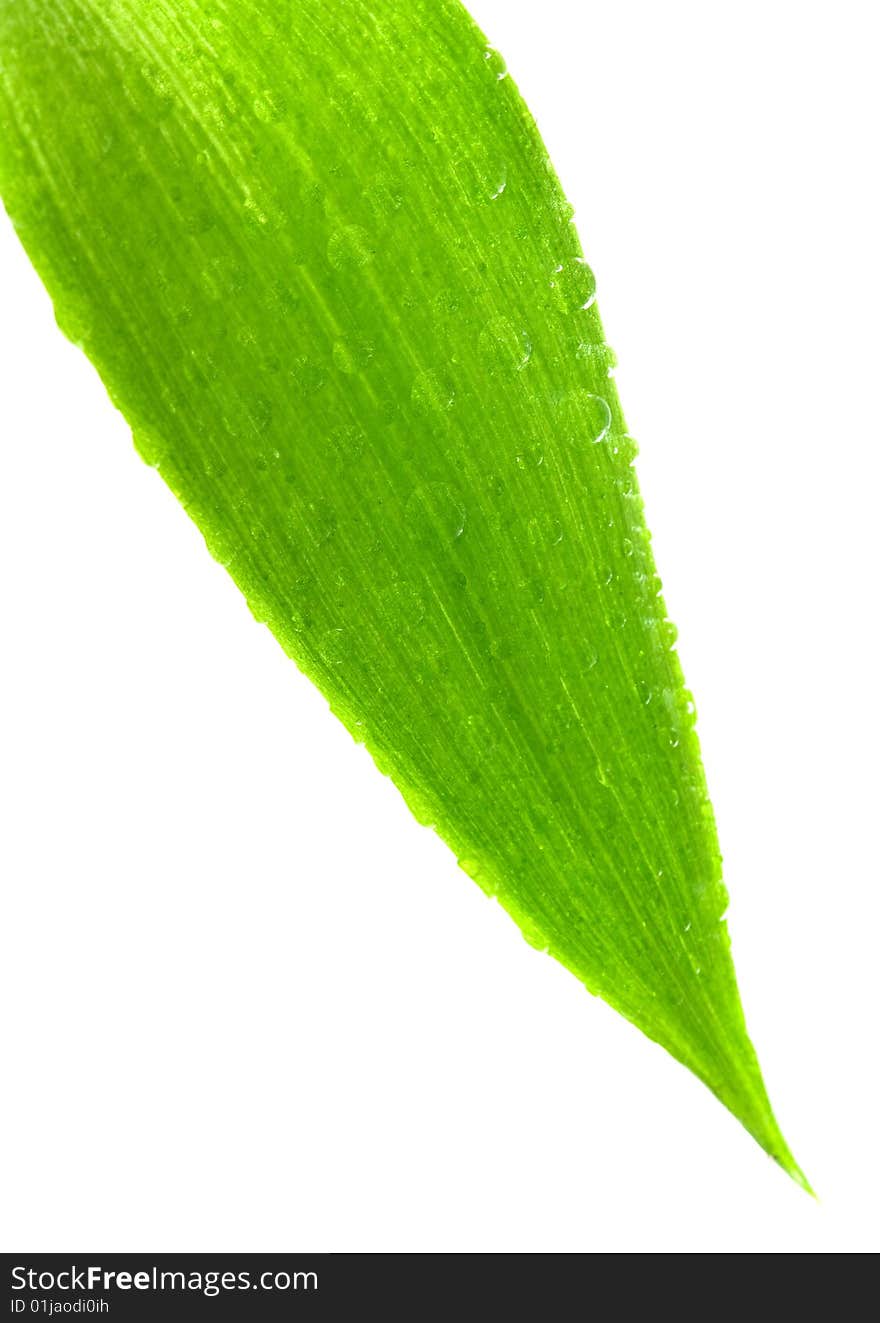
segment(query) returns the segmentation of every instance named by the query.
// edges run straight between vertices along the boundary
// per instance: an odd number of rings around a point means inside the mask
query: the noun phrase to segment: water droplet
[[[273,406],[271,400],[265,397],[257,396],[250,401],[248,409],[248,417],[254,432],[263,433],[267,431],[271,425],[273,414]]]
[[[597,380],[612,376],[617,363],[616,353],[610,345],[604,342],[591,343],[585,342],[579,344],[576,353],[576,357],[580,362],[584,363]]]
[[[229,567],[240,549],[239,540],[236,535],[217,528],[208,528],[204,534],[204,539],[209,552],[216,561],[225,567]]]
[[[564,534],[561,522],[551,516],[544,515],[531,518],[527,524],[527,534],[531,547],[553,547],[562,542]]]
[[[226,297],[234,298],[243,288],[247,279],[244,267],[228,259],[218,257],[211,260],[200,274],[200,284],[207,297],[214,299]]]
[[[152,96],[151,103],[148,103],[150,119],[154,121],[158,121],[164,118],[171,112],[174,101],[171,83],[165,70],[157,64],[147,63],[141,67],[141,74]]]
[[[455,542],[463,535],[466,522],[466,511],[458,496],[444,483],[429,483],[418,487],[412,492],[405,506],[405,516],[410,527],[421,542],[429,544]]]
[[[453,165],[454,177],[467,203],[483,204],[496,199],[505,191],[507,184],[507,167],[484,143],[478,141],[467,146],[463,154]]]
[[[524,591],[529,602],[534,606],[538,606],[542,605],[545,599],[546,593],[544,582],[538,578],[532,578],[524,581],[520,586]]]
[[[508,75],[506,63],[500,52],[492,47],[488,47],[484,53],[484,57],[489,68],[494,75],[497,81],[503,81]]]
[[[264,89],[255,100],[253,104],[254,115],[263,123],[279,123],[286,117],[288,109],[285,97],[279,92],[269,89]]]
[[[328,260],[333,267],[342,272],[359,270],[372,260],[375,255],[375,247],[367,231],[356,225],[349,225],[336,230],[329,240],[327,252]]]
[[[540,468],[544,463],[545,456],[542,448],[539,444],[534,444],[518,452],[515,457],[515,461],[518,468],[525,470],[534,470]]]
[[[244,201],[244,219],[249,228],[254,231],[268,231],[272,228],[269,211],[254,198],[249,195]]]
[[[575,214],[575,208],[566,198],[562,192],[556,179],[553,166],[548,155],[544,160],[544,165],[547,173],[551,175],[551,195],[550,204],[559,221],[565,226],[572,221]]]
[[[280,40],[285,34],[285,19],[281,16],[282,10],[279,15],[260,13],[257,19],[258,29],[261,35],[270,40]],[[286,20],[289,24],[289,14]]]
[[[365,341],[349,339],[340,339],[334,344],[332,354],[334,365],[342,372],[348,375],[354,375],[365,369],[371,361],[374,355],[373,345]]]
[[[399,179],[390,175],[383,174],[374,178],[368,186],[366,194],[366,201],[377,224],[382,227],[387,226],[401,210],[404,198],[403,189]]]
[[[426,614],[425,601],[413,584],[405,580],[396,580],[382,590],[380,597],[381,605],[390,636],[405,636],[424,621]]]
[[[673,622],[669,620],[663,620],[661,627],[661,634],[668,648],[673,649],[676,643],[678,636],[678,632],[677,628]]]
[[[455,396],[455,390],[450,378],[444,374],[433,371],[425,371],[417,375],[412,385],[411,396],[414,406],[423,414],[430,415],[447,412],[452,406]]]
[[[378,112],[372,100],[364,94],[362,76],[351,67],[341,71],[336,75],[328,90],[330,103],[343,126],[350,132],[354,129],[355,138],[371,129],[378,119]]]
[[[460,307],[458,295],[453,291],[443,289],[436,294],[432,302],[432,310],[439,319],[444,320],[457,313]]]
[[[307,356],[301,356],[293,361],[290,370],[290,378],[299,393],[305,396],[315,395],[325,384],[325,376],[322,368]]]
[[[560,419],[564,438],[572,444],[600,444],[608,436],[612,421],[611,411],[605,397],[583,389],[578,389],[567,393],[560,406]]]
[[[495,316],[480,331],[478,345],[480,354],[486,368],[492,374],[514,374],[526,368],[531,358],[532,347],[527,331],[516,326],[509,318],[502,316]]]
[[[331,503],[322,497],[307,504],[307,527],[312,539],[317,547],[322,547],[332,540],[337,530],[337,518],[335,510]]]
[[[516,656],[517,650],[516,642],[510,637],[498,635],[489,639],[489,653],[493,660],[499,662],[509,662]]]
[[[344,468],[358,460],[363,453],[365,445],[365,436],[362,430],[354,425],[339,427],[331,432],[328,439],[330,449],[340,466]]]
[[[583,258],[578,257],[558,265],[552,276],[550,284],[556,306],[563,312],[576,312],[589,308],[595,300],[596,292],[596,282],[592,270]]]

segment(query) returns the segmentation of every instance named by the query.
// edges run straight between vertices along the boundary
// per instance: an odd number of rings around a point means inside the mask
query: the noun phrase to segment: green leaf
[[[727,900],[694,723],[654,567],[633,467],[634,452],[614,386],[591,274],[539,135],[503,63],[453,0],[0,0],[0,188],[18,232],[54,299],[60,326],[94,361],[147,463],[157,466],[262,620],[396,784],[421,822],[434,825],[469,874],[513,916],[529,942],[548,952],[699,1076],[789,1173],[806,1184],[775,1122],[743,1019],[723,917]]]

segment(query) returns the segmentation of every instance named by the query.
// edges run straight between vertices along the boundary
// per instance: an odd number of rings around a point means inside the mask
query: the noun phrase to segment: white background
[[[3,1093],[4,1249],[817,1251],[877,1248],[878,1118],[877,608],[878,264],[876,31],[873,4],[472,0],[472,11],[508,59],[578,212],[632,430],[643,446],[639,474],[700,728],[726,856],[736,960],[750,1024],[782,1125],[822,1198],[815,1204],[784,1177],[696,1081],[524,940],[406,808],[247,609],[157,475],[139,461],[91,366],[55,331],[49,302],[5,222],[0,229],[0,557],[3,566],[2,733],[3,991],[7,1072]]]

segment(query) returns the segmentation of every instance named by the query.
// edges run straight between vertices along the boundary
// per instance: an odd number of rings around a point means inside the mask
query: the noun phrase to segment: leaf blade
[[[742,1016],[725,925],[720,859],[690,707],[659,589],[589,269],[534,125],[500,63],[458,4],[226,5],[28,0],[0,8],[3,59],[0,181],[9,212],[55,300],[62,328],[86,349],[130,423],[143,458],[157,465],[251,604],[424,821],[434,824],[470,873],[507,908],[526,934],[700,1076],[795,1178],[801,1176],[774,1120]]]

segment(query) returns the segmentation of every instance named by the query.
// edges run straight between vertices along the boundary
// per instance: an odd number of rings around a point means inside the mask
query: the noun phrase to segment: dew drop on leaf
[[[591,376],[598,380],[604,379],[612,375],[614,369],[617,365],[617,358],[615,352],[611,346],[604,342],[581,342],[576,351],[576,358],[585,365]]]
[[[518,451],[515,456],[515,462],[518,468],[525,471],[536,470],[542,467],[545,461],[543,447],[538,444],[532,444]]]
[[[466,521],[466,511],[458,496],[445,483],[429,483],[417,487],[408,498],[405,509],[407,523],[421,543],[434,545],[438,541],[445,543],[457,541],[464,533]]]
[[[325,374],[320,366],[307,356],[300,356],[293,361],[290,368],[290,379],[297,393],[307,397],[316,394],[325,385]]]
[[[492,47],[488,47],[485,52],[484,56],[487,66],[497,81],[503,81],[508,75],[507,65],[501,53]]]
[[[429,370],[418,374],[413,383],[411,393],[412,402],[419,412],[425,415],[442,414],[452,407],[455,396],[455,389],[450,379],[445,374]]]
[[[332,355],[334,364],[338,370],[348,375],[354,375],[365,369],[374,357],[374,348],[369,342],[346,338],[337,340],[333,347]]]
[[[596,292],[595,274],[583,258],[578,257],[559,264],[553,273],[550,283],[554,302],[561,311],[574,313],[590,307],[595,300]]]
[[[478,343],[480,357],[489,373],[503,375],[511,375],[521,371],[528,366],[532,353],[532,346],[527,332],[517,326],[506,316],[497,316],[490,319],[480,332]]]
[[[425,600],[415,586],[407,580],[399,579],[394,581],[382,590],[380,597],[382,613],[384,617],[383,623],[391,637],[404,637],[424,621],[426,614]]]
[[[331,235],[328,245],[327,254],[330,264],[340,272],[355,271],[367,265],[375,255],[375,247],[367,231],[358,225],[348,225],[337,230]]]
[[[348,425],[334,429],[328,439],[330,452],[337,461],[340,467],[345,467],[359,460],[363,453],[365,445],[365,435],[361,428],[355,425]]]
[[[255,100],[253,106],[254,113],[259,120],[264,123],[279,123],[287,116],[287,103],[284,95],[269,89],[264,89]]]
[[[570,442],[584,444],[598,444],[604,441],[608,435],[612,420],[611,410],[604,396],[582,389],[569,392],[560,406],[565,438]]]

